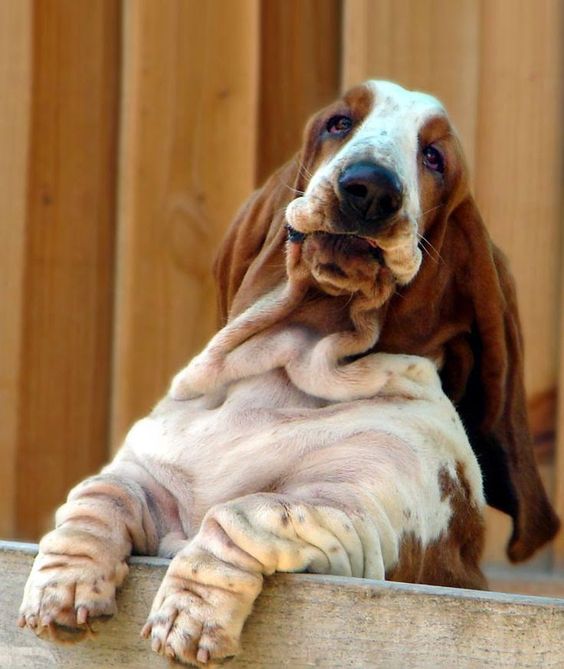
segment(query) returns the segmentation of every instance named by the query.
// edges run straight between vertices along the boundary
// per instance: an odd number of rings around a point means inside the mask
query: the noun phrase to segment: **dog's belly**
[[[116,463],[135,458],[174,499],[178,510],[172,509],[171,520],[181,518],[184,533],[189,537],[196,532],[206,511],[214,505],[243,495],[264,491],[276,491],[281,481],[286,481],[305,460],[320,471],[332,466],[339,470],[355,468],[354,478],[358,484],[363,476],[379,476],[388,481],[400,469],[402,476],[421,477],[418,444],[421,440],[421,423],[416,434],[412,435],[402,413],[405,408],[400,401],[378,398],[347,403],[332,404],[304,394],[294,387],[281,370],[235,383],[221,401],[203,398],[187,401],[162,400],[149,417],[138,422],[131,430]],[[410,414],[417,410],[417,402],[410,400]],[[421,415],[429,414],[428,402],[424,402],[426,409]]]

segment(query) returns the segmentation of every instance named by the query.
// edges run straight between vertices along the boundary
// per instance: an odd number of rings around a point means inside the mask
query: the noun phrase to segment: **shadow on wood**
[[[564,599],[534,597],[315,575],[278,574],[268,579],[243,634],[243,653],[229,666],[233,668],[303,669],[307,667],[344,668],[431,668],[532,667],[555,668],[564,666]],[[38,669],[86,667],[100,669],[122,667],[130,669],[168,667],[167,662],[151,652],[149,645],[138,636],[169,561],[156,558],[135,558],[131,560],[130,578],[119,596],[119,614],[108,622],[95,625],[99,632],[96,639],[74,646],[57,646],[39,640],[30,632],[17,629],[16,619],[23,589],[36,549],[33,545],[0,543],[0,567],[2,575],[2,599],[0,607],[0,668],[5,669]]]

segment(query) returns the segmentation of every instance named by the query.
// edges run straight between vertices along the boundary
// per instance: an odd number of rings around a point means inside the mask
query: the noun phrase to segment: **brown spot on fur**
[[[441,501],[443,501],[454,494],[458,485],[458,481],[452,478],[446,466],[443,466],[439,471],[438,478],[439,488],[441,495]]]
[[[344,96],[344,101],[348,106],[351,113],[357,122],[362,121],[368,114],[376,103],[376,98],[374,94],[374,91],[365,86],[361,85],[353,88],[346,92]]]
[[[471,493],[471,489],[461,463],[456,464],[456,478],[453,478],[445,467],[441,468],[438,475],[442,501],[448,499],[452,510],[452,516],[447,530],[439,539],[423,548],[420,538],[412,532],[405,534],[400,547],[398,564],[385,576],[389,580],[478,589],[487,589],[487,582],[479,566],[484,544],[485,530],[483,517]]]
[[[263,487],[262,492],[269,493],[278,492],[283,485],[284,482],[283,477],[278,477]]]

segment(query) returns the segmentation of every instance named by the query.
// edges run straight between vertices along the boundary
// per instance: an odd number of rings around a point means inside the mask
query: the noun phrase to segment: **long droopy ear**
[[[513,532],[507,548],[508,557],[513,561],[524,561],[538,548],[555,536],[560,524],[548,500],[536,466],[527,419],[523,374],[523,346],[514,283],[504,256],[491,242],[472,197],[468,196],[450,216],[449,228],[457,237],[457,245],[465,245],[455,254],[459,261],[456,271],[457,293],[468,298],[474,310],[470,337],[473,361],[464,394],[458,403],[458,408],[483,471],[486,497],[489,504],[513,517]]]
[[[288,203],[295,198],[300,165],[299,156],[293,159],[273,174],[260,189],[255,192],[240,210],[227,232],[215,260],[214,271],[218,293],[218,308],[221,326],[282,281],[285,275],[284,243],[286,239],[285,218],[285,210]]]

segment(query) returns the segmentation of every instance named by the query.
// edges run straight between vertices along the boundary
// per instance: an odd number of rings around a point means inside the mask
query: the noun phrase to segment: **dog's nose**
[[[339,196],[344,209],[354,216],[369,221],[383,221],[389,218],[401,208],[403,199],[403,192],[401,184],[397,175],[389,169],[376,163],[366,161],[351,164],[343,170],[338,180]]]

